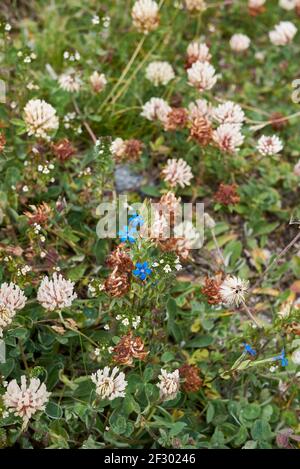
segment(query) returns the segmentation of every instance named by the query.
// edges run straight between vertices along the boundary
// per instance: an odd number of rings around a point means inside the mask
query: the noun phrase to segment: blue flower
[[[119,232],[118,234],[120,238],[121,242],[126,242],[127,240],[131,243],[134,243],[136,239],[136,236],[137,232],[135,228],[124,226]]]
[[[252,348],[249,344],[245,343],[243,343],[244,347],[244,352],[245,352],[251,355],[251,356],[255,356],[256,355],[256,351],[253,349]]]
[[[131,226],[135,228],[144,224],[144,220],[142,216],[137,214],[138,213],[134,213],[129,219],[130,223],[130,227]]]
[[[285,367],[286,366],[288,365],[288,359],[286,357],[284,348],[283,348],[280,354],[281,355],[278,355],[274,357],[273,356],[273,361],[275,361],[280,360],[281,362],[281,366]]]
[[[138,277],[142,280],[145,280],[147,276],[151,274],[152,272],[152,271],[148,266],[148,262],[144,262],[144,263],[137,262],[135,267],[136,267],[134,271],[133,272],[134,275]]]

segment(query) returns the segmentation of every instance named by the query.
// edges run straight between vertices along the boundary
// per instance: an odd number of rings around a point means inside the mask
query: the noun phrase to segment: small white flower
[[[137,0],[133,6],[131,14],[133,20],[133,24],[137,29],[137,30],[146,34],[158,28],[159,22],[159,9],[158,5],[155,1],[151,0]]]
[[[12,312],[23,309],[26,303],[27,298],[24,294],[23,290],[20,289],[17,285],[11,282],[10,284],[6,283],[1,284],[0,289],[0,305],[4,306],[8,310]]]
[[[290,11],[294,9],[297,3],[297,1],[295,0],[279,0],[279,6],[284,9],[288,11]]]
[[[125,390],[127,385],[127,381],[125,379],[125,374],[121,371],[118,375],[119,369],[118,367],[114,367],[110,376],[110,368],[106,366],[103,370],[99,370],[95,373],[91,375],[91,379],[96,386],[96,393],[103,399],[112,400],[119,397],[125,397]]]
[[[230,42],[230,46],[233,51],[237,52],[241,52],[246,50],[249,48],[251,41],[249,37],[243,34],[235,34],[231,37]]]
[[[212,116],[218,123],[223,124],[227,123],[234,124],[242,124],[245,119],[245,115],[242,109],[239,105],[234,103],[230,101],[228,101],[223,104],[221,104],[217,107],[212,109]]]
[[[190,182],[193,177],[192,171],[190,166],[182,159],[169,159],[165,168],[163,169],[162,174],[165,182],[169,183],[172,188],[178,185],[182,188],[186,186],[190,185]]]
[[[99,348],[96,348],[94,351],[95,356],[99,357],[101,352]]]
[[[104,326],[105,331],[106,330],[110,330],[110,326],[107,324],[105,325]]]
[[[257,148],[257,149],[261,155],[265,156],[274,155],[280,152],[283,148],[283,144],[281,140],[275,135],[271,136],[267,136],[263,135],[263,137],[262,135],[258,141]]]
[[[209,214],[205,212],[204,215],[204,223],[207,228],[212,230],[213,229],[215,228],[216,224],[216,223],[212,217]]]
[[[128,326],[129,325],[129,321],[128,318],[126,318],[122,320],[122,324],[125,326]]]
[[[21,378],[21,386],[18,385],[15,379],[9,382],[3,398],[4,403],[9,412],[13,412],[16,416],[20,416],[23,420],[23,428],[26,426],[30,418],[37,412],[45,409],[45,405],[48,401],[51,393],[48,392],[44,383],[41,384],[40,380],[32,377],[27,385],[26,377],[24,374]]]
[[[149,64],[146,69],[146,78],[156,86],[163,85],[167,85],[173,78],[174,80],[175,75],[174,71],[172,67],[168,62],[160,61],[154,61]]]
[[[100,74],[96,71],[95,70],[89,78],[93,91],[97,93],[102,92],[105,87],[107,83],[107,80],[104,74],[102,73]]]
[[[141,116],[144,117],[149,120],[152,121],[157,119],[163,123],[167,121],[168,114],[170,113],[172,109],[164,99],[153,97],[147,102],[143,105],[142,110]]]
[[[64,90],[65,91],[72,93],[77,92],[81,89],[82,82],[79,76],[75,70],[71,69],[69,69],[69,70],[61,75],[60,76],[58,80],[60,88]]]
[[[269,32],[269,37],[271,42],[275,45],[279,46],[283,46],[288,44],[291,43],[293,39],[297,32],[297,30],[296,26],[292,23],[288,21],[283,21],[281,22],[275,26],[275,29]]]
[[[198,61],[194,62],[192,66],[187,70],[188,77],[188,81],[190,85],[195,87],[200,91],[210,90],[215,85],[217,81],[217,77],[215,73],[215,68],[208,62],[202,62]]]
[[[277,370],[278,367],[276,366],[271,366],[269,369],[270,372],[273,373]]]
[[[223,301],[226,305],[230,306],[234,305],[238,306],[245,301],[245,294],[247,293],[249,282],[234,276],[228,276],[223,282],[220,287],[220,294]]]
[[[292,361],[295,365],[299,365],[300,363],[300,349],[296,349],[292,354],[291,359]]]
[[[209,62],[211,59],[211,55],[208,46],[204,43],[202,43],[198,41],[194,41],[188,45],[187,52],[188,57],[194,62],[196,61],[205,62]]]
[[[70,307],[73,301],[77,298],[77,294],[74,291],[74,283],[70,281],[63,278],[61,274],[57,275],[57,273],[55,272],[51,281],[46,275],[43,279],[39,287],[37,294],[37,299],[42,306],[46,309],[50,311],[59,310],[63,308]]]
[[[187,10],[192,11],[203,11],[206,9],[206,5],[205,0],[185,0],[185,3]]]
[[[165,273],[169,273],[173,271],[172,270],[169,264],[166,264],[163,268],[163,269]]]
[[[98,15],[94,15],[92,18],[92,24],[97,25],[100,23],[100,19]]]
[[[56,111],[51,105],[47,103],[43,100],[37,99],[31,99],[26,105],[24,109],[25,117],[25,121],[27,128],[27,132],[29,136],[34,135],[41,138],[48,138],[48,133],[57,130],[59,123],[58,118],[56,115]]]
[[[126,149],[126,142],[121,138],[117,138],[111,143],[110,148],[111,153],[114,157],[118,157],[121,158],[125,155]]]
[[[253,8],[254,9],[259,8],[264,5],[264,4],[266,0],[248,0],[248,6],[249,8]]]
[[[226,123],[220,125],[213,133],[213,138],[214,142],[218,145],[221,150],[227,152],[232,153],[236,151],[238,147],[242,145],[244,138],[240,131],[240,125],[234,124],[230,124]]]
[[[176,397],[180,387],[180,382],[179,371],[177,368],[174,372],[170,373],[163,369],[161,369],[161,373],[158,377],[159,379],[159,383],[157,383],[157,386],[160,390],[160,398],[165,401],[175,399],[175,396]]]
[[[188,107],[189,115],[190,120],[193,121],[197,118],[202,117],[210,118],[211,116],[212,111],[212,107],[210,103],[205,99],[199,99],[194,102],[190,103]]]

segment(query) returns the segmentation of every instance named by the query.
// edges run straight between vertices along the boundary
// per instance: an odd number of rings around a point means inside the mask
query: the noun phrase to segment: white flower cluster
[[[283,21],[281,22],[275,26],[274,30],[270,31],[269,34],[270,41],[275,45],[278,46],[284,46],[291,43],[293,39],[297,32],[297,30],[296,26],[292,23],[288,21]]]
[[[65,73],[61,74],[58,80],[60,88],[65,91],[72,93],[78,92],[82,86],[82,82],[80,77],[77,72],[73,69],[68,69]]]
[[[190,166],[184,160],[180,158],[181,159],[168,159],[166,167],[162,170],[162,174],[164,178],[164,181],[168,183],[172,187],[178,185],[183,188],[184,187],[190,185],[190,182],[193,177],[192,171]]]
[[[258,141],[257,148],[260,154],[264,156],[269,156],[274,155],[280,152],[283,148],[283,144],[279,137],[275,135],[271,136],[268,136],[262,135]]]
[[[23,428],[26,426],[30,418],[37,412],[45,409],[45,406],[49,399],[51,393],[48,392],[44,383],[41,384],[40,380],[35,378],[31,378],[28,385],[25,375],[21,375],[21,383],[20,387],[15,379],[10,382],[7,387],[6,392],[3,397],[4,403],[9,412],[11,412],[23,419]]]
[[[166,101],[160,98],[152,97],[150,100],[143,105],[141,116],[151,121],[158,120],[164,124],[167,120],[168,114],[170,113],[172,109],[171,108]]]
[[[179,391],[180,385],[180,381],[179,370],[177,369],[173,372],[169,373],[165,370],[161,368],[161,373],[158,377],[160,382],[156,384],[160,391],[160,398],[164,401],[175,399]]]
[[[233,51],[238,52],[242,52],[248,49],[250,45],[251,41],[249,37],[243,34],[235,34],[231,37],[230,42],[230,46]]]
[[[23,309],[26,303],[27,298],[22,290],[15,284],[11,282],[10,284],[6,283],[3,283],[0,288],[0,338],[3,334],[3,329],[9,325],[12,321],[17,311]]]
[[[158,27],[159,23],[159,8],[157,3],[153,0],[137,0],[133,6],[131,14],[133,20],[133,24],[137,29],[137,30],[146,34],[154,30]]]
[[[230,306],[234,305],[238,306],[245,301],[245,294],[247,293],[249,282],[239,278],[235,276],[227,276],[223,282],[220,287],[220,294],[223,301],[226,305]]]
[[[127,386],[127,382],[125,379],[125,374],[122,372],[118,373],[120,368],[116,367],[115,366],[110,374],[110,367],[106,367],[102,370],[99,370],[95,373],[91,375],[91,379],[96,386],[96,393],[103,399],[113,400],[119,397],[125,397],[125,390]]]
[[[61,274],[54,273],[52,280],[45,276],[40,285],[37,294],[37,299],[44,308],[49,311],[60,310],[67,307],[71,307],[73,300],[77,299],[77,295],[74,291],[74,283],[70,281],[63,278]]]
[[[187,71],[188,77],[188,81],[189,85],[193,86],[200,91],[204,91],[212,89],[216,83],[218,78],[216,74],[215,68],[208,62],[203,62],[199,60],[193,63],[191,67]]]
[[[48,134],[58,129],[59,123],[58,117],[56,115],[56,110],[49,104],[43,100],[37,99],[31,99],[26,105],[24,109],[24,117],[27,128],[27,132],[29,136],[33,135],[40,138],[48,139],[49,135]]]
[[[149,64],[146,69],[146,78],[156,86],[163,85],[167,85],[173,78],[174,80],[175,75],[174,71],[172,67],[168,62],[162,61],[154,61]]]

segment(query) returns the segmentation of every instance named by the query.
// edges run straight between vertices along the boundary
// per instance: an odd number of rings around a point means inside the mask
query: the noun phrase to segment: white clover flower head
[[[146,34],[158,28],[159,23],[159,9],[158,5],[155,1],[151,0],[137,0],[133,6],[131,13],[133,24],[137,30],[145,34]]]
[[[204,11],[206,8],[206,4],[205,0],[185,0],[185,3],[187,10],[192,11]]]
[[[74,93],[79,91],[81,87],[82,83],[82,82],[78,73],[75,69],[70,69],[65,72],[65,73],[61,74],[58,80],[60,88],[67,92]]]
[[[297,2],[296,0],[279,0],[279,6],[284,9],[288,11],[289,11],[293,10],[296,6]]]
[[[194,60],[192,61],[209,62],[211,59],[211,55],[208,46],[204,43],[199,42],[201,41],[193,41],[188,45],[187,50],[187,56]]]
[[[164,99],[153,97],[150,100],[143,105],[142,110],[141,116],[151,121],[158,120],[163,123],[167,122],[167,118],[172,109]]]
[[[46,275],[43,279],[39,287],[37,294],[37,299],[44,308],[49,311],[60,310],[71,306],[73,301],[77,298],[77,294],[74,291],[74,282],[69,281],[64,279],[60,273],[59,275],[55,272],[52,279],[49,279]]]
[[[213,139],[214,141],[222,151],[230,153],[236,152],[242,144],[244,140],[244,136],[240,133],[240,125],[234,124],[225,123],[220,125],[213,133]]]
[[[46,139],[50,136],[48,134],[58,129],[59,123],[58,118],[56,114],[56,110],[49,104],[43,100],[37,99],[31,99],[26,105],[24,109],[24,118],[27,128],[27,132],[29,136],[33,135],[37,137]]]
[[[91,375],[91,379],[96,386],[96,393],[103,399],[112,400],[119,397],[125,397],[125,390],[127,385],[127,381],[125,379],[125,374],[122,372],[118,373],[120,368],[116,367],[113,368],[110,375],[110,368],[106,366],[103,370],[99,370],[95,373]]]
[[[189,85],[193,86],[199,90],[199,91],[203,91],[212,89],[214,85],[215,85],[217,81],[217,77],[215,69],[209,62],[202,62],[198,61],[194,62],[192,66],[187,70],[188,77],[188,81]]]
[[[193,177],[192,171],[190,166],[182,159],[168,159],[166,167],[162,170],[162,174],[165,182],[166,182],[172,187],[178,185],[182,188],[186,186],[190,185],[190,182]]]
[[[204,214],[204,222],[205,226],[209,229],[214,229],[216,225],[216,223],[212,217],[206,212]]]
[[[23,292],[17,285],[11,282],[10,284],[6,283],[1,284],[0,289],[0,304],[6,308],[9,312],[15,312],[24,308],[27,299]]]
[[[230,101],[228,101],[222,104],[221,104],[212,110],[212,116],[218,123],[223,124],[227,123],[234,124],[242,124],[245,119],[245,115],[242,109],[239,105],[234,103]]]
[[[212,107],[210,103],[205,99],[198,99],[194,102],[190,103],[188,107],[189,117],[191,121],[193,121],[197,118],[201,117],[205,117],[209,119],[211,116],[212,111]]]
[[[226,305],[230,306],[234,305],[238,306],[245,301],[245,295],[248,290],[249,282],[239,278],[235,276],[227,276],[223,282],[220,287],[220,294],[223,301]]]
[[[12,321],[16,313],[16,311],[7,309],[4,304],[0,303],[0,337],[4,336],[3,335],[3,329],[7,327]]]
[[[283,148],[283,144],[279,137],[275,135],[269,136],[262,135],[258,141],[257,148],[257,149],[261,155],[266,156],[274,155],[280,152]]]
[[[95,71],[90,75],[89,80],[93,90],[97,93],[102,92],[105,87],[107,83],[107,80],[104,74],[103,73],[99,74],[97,71]]]
[[[146,71],[146,78],[155,86],[163,85],[167,85],[173,78],[174,80],[175,75],[174,71],[172,67],[168,62],[164,61],[153,61],[147,66]]]
[[[241,34],[234,34],[231,38],[229,43],[232,50],[236,52],[242,52],[248,49],[250,45],[251,41],[249,37],[247,35]]]
[[[288,44],[292,42],[293,39],[297,32],[297,28],[296,27],[292,22],[287,21],[283,21],[281,22],[275,26],[274,30],[270,31],[269,34],[270,41],[275,45],[278,46],[283,46]]]
[[[293,351],[291,358],[292,362],[296,365],[300,365],[300,349],[297,349]]]
[[[186,221],[176,224],[174,230],[174,234],[176,238],[181,238],[179,242],[188,250],[198,248],[203,245],[203,243],[200,232],[196,229],[191,221],[187,220]]]
[[[41,384],[40,380],[32,377],[27,385],[26,375],[21,375],[21,383],[20,387],[15,379],[9,382],[4,395],[3,398],[4,403],[8,411],[14,413],[14,415],[19,416],[23,419],[23,428],[26,426],[29,420],[36,412],[44,410],[45,406],[49,399],[51,393],[48,392],[44,383]]]
[[[177,369],[173,372],[169,373],[165,370],[161,368],[161,373],[158,377],[159,381],[156,386],[160,389],[160,398],[164,401],[175,399],[179,391],[180,385],[180,381],[179,370]]]
[[[300,160],[299,160],[294,167],[293,171],[296,176],[300,177]]]
[[[251,8],[255,9],[259,8],[264,5],[266,0],[248,0],[248,7]]]
[[[112,142],[110,146],[110,150],[113,156],[116,157],[122,157],[125,155],[126,147],[126,143],[123,139],[118,137]]]

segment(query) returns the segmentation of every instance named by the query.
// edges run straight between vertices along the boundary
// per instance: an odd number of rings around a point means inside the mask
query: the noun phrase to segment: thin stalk
[[[245,311],[248,315],[251,320],[256,324],[258,328],[262,329],[262,327],[253,315],[248,307],[245,302],[242,302],[243,307]]]
[[[96,144],[97,140],[97,138],[91,128],[87,121],[84,119],[79,107],[74,97],[73,99],[73,103],[75,110],[78,115],[82,120],[83,124],[91,138],[94,144]]]

